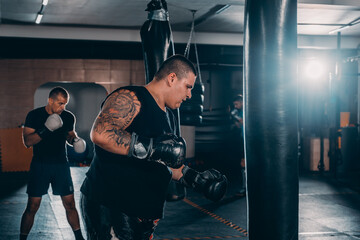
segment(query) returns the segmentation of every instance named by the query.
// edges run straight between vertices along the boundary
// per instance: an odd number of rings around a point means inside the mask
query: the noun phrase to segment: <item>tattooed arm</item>
[[[129,151],[129,146],[131,139],[131,134],[125,130],[132,122],[135,117],[139,113],[141,104],[140,103],[134,92],[124,89],[118,91],[113,93],[106,101],[102,109],[94,123],[90,135],[92,141],[103,149],[116,154],[127,155]]]

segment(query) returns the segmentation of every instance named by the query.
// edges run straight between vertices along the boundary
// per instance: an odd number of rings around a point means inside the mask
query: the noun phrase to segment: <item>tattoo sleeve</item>
[[[94,125],[94,131],[106,138],[108,143],[112,144],[116,147],[125,147],[129,146],[131,138],[130,134],[124,130],[132,123],[132,122],[136,115],[139,113],[141,105],[134,92],[124,89],[114,92],[106,101],[101,112],[97,118]]]

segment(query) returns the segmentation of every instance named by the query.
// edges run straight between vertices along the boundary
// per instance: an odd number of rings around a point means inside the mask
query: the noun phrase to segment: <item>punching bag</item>
[[[146,83],[151,82],[155,74],[159,68],[162,63],[166,60],[169,55],[168,53],[171,39],[171,32],[169,22],[169,18],[167,9],[165,1],[161,2],[157,0],[152,0],[148,5],[146,11],[148,11],[148,19],[141,28],[140,32],[142,43],[144,59],[146,78]]]
[[[148,3],[146,11],[148,11],[148,18],[141,28],[140,33],[142,42],[146,79],[146,84],[152,81],[155,74],[160,67],[161,64],[166,60],[169,55],[169,48],[171,43],[174,44],[171,40],[171,31],[170,27],[166,1],[153,0]],[[169,185],[167,201],[179,200],[185,197],[185,187],[172,181]],[[180,126],[180,120],[179,109],[171,110],[177,120],[177,125],[175,130],[177,135],[181,137]],[[172,54],[174,54],[174,49],[172,49]]]
[[[169,55],[169,51],[170,43],[174,44],[171,40],[171,31],[169,22],[169,18],[166,1],[153,0],[148,3],[146,11],[150,12],[148,14],[148,19],[146,20],[141,28],[140,32],[142,43],[143,52],[145,68],[146,80],[146,84],[152,81],[155,74],[160,67],[161,64],[166,60]],[[175,116],[178,120],[178,125],[176,128],[176,132],[180,137],[180,126],[179,109],[173,111]],[[172,54],[174,54],[174,48],[172,48]]]
[[[298,239],[298,177],[297,107],[297,0],[247,0],[245,8],[244,58],[244,98],[245,136],[247,180],[248,222],[249,240],[269,239],[280,240],[293,240]]]

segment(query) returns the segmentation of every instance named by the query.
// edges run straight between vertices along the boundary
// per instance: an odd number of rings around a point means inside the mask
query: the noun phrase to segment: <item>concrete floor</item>
[[[246,197],[239,197],[235,195],[238,186],[237,179],[230,177],[230,186],[225,199],[218,203],[213,203],[205,199],[199,194],[189,190],[184,200],[173,202],[168,202],[166,206],[165,218],[161,220],[155,233],[155,239],[160,240],[221,239],[247,239],[246,210]],[[347,187],[348,185],[336,181],[329,177],[313,174],[300,177],[300,198],[299,240],[345,240],[360,239],[360,192],[356,189]],[[1,189],[0,198],[0,240],[18,239],[21,216],[27,202],[26,187],[27,175],[18,173],[0,174],[0,185]],[[44,196],[32,230],[28,238],[30,240],[63,240],[74,239],[71,229],[67,222],[60,198],[52,195],[50,190],[49,194]],[[79,189],[87,169],[86,167],[72,167],[71,171],[74,180],[76,204],[79,205]],[[271,233],[269,233],[269,239],[271,239]]]

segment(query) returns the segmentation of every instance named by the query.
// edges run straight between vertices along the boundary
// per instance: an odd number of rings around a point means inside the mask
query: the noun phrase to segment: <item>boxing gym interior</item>
[[[94,147],[89,134],[102,102],[110,92],[122,86],[147,84],[149,71],[157,72],[152,63],[172,54],[183,54],[195,64],[198,73],[191,99],[184,102],[177,112],[180,120],[179,131],[187,143],[185,164],[197,171],[216,169],[227,177],[228,186],[225,195],[220,201],[210,201],[202,193],[174,182],[170,182],[164,214],[155,231],[154,240],[219,239],[281,240],[349,240],[360,239],[360,94],[359,74],[360,62],[360,2],[356,0],[337,1],[323,0],[249,0],[195,1],[155,0],[151,1],[79,0],[66,1],[46,0],[1,0],[0,5],[0,100],[0,239],[19,239],[21,217],[27,204],[26,190],[33,151],[23,145],[22,134],[26,114],[34,108],[46,105],[49,90],[56,86],[64,87],[71,95],[67,107],[76,117],[76,133],[86,141],[86,151],[78,154],[70,145],[66,146],[74,186],[76,206],[79,210],[80,188],[94,156]],[[50,187],[48,194],[44,195],[28,240],[66,240],[74,238],[59,196],[53,195]],[[243,95],[245,168],[241,168],[241,160],[232,121],[233,99],[238,94]],[[86,236],[83,220],[80,215],[81,232]],[[244,186],[246,192],[238,192]]]

